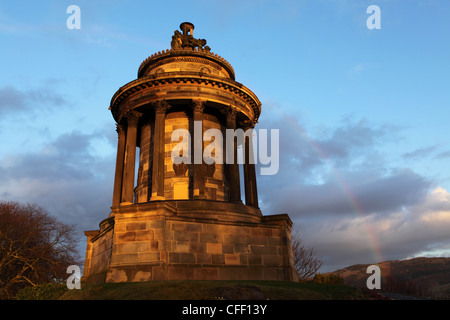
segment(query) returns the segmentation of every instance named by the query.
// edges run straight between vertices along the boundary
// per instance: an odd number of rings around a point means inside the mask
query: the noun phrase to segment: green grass
[[[81,290],[68,290],[59,298],[65,300],[217,300],[221,299],[230,300],[338,300],[368,299],[367,297],[357,289],[342,285],[307,282],[298,283],[275,281],[189,281],[159,281],[128,283],[111,283],[92,285],[82,285]]]

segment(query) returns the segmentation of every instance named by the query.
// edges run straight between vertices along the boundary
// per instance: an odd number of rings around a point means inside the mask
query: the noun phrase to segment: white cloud
[[[362,74],[360,73],[366,69],[366,65],[360,63],[355,65],[349,70],[349,74],[351,75],[355,75],[356,76]]]
[[[379,262],[378,259],[389,260],[407,259],[411,257],[439,255],[444,256],[450,256],[450,200],[450,193],[442,188],[435,188],[419,203],[404,208],[388,215],[373,214],[365,217],[358,216],[315,222],[309,226],[303,226],[303,236],[307,244],[314,245],[315,249],[326,258],[329,271],[354,264]]]

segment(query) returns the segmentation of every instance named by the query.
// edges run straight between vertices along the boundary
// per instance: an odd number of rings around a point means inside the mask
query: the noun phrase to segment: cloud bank
[[[30,112],[34,111],[34,108],[40,108],[44,107],[45,109],[50,110],[54,107],[62,106],[68,104],[64,96],[57,93],[52,90],[47,86],[36,89],[20,90],[12,86],[8,85],[0,88],[0,115],[3,116],[15,113]]]
[[[103,131],[98,131],[90,134],[75,131],[62,134],[55,139],[45,144],[38,150],[33,152],[7,155],[0,162],[0,199],[7,201],[18,201],[24,203],[35,203],[44,208],[61,221],[75,225],[80,242],[80,248],[81,256],[84,256],[85,242],[83,231],[97,229],[100,221],[108,217],[111,204],[115,161],[114,151],[109,154],[101,153],[96,147],[99,141],[109,143],[110,134]]]
[[[317,135],[292,117],[272,118],[261,123],[261,127],[280,128],[280,169],[278,175],[258,178],[258,188],[263,214],[288,213],[303,237],[305,243],[315,248],[324,259],[324,271],[330,271],[353,264],[377,262],[390,259],[402,259],[432,252],[449,255],[450,236],[447,231],[450,224],[450,194],[444,188],[439,188],[433,180],[418,173],[407,167],[393,167],[388,164],[379,148],[401,136],[400,129],[387,125],[378,126],[365,120],[355,121],[347,118],[334,128],[322,128]],[[415,150],[403,157],[414,158],[419,156],[419,152]],[[429,147],[423,151],[435,151],[437,147]]]

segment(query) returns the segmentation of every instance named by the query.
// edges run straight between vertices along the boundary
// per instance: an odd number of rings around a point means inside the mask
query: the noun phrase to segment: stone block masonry
[[[117,207],[114,211],[114,232],[109,232],[91,242],[86,258],[100,261],[101,252],[110,253],[108,264],[106,255],[102,255],[104,263],[96,265],[96,269],[87,267],[83,278],[89,282],[125,282],[161,280],[273,280],[296,281],[296,276],[292,269],[293,263],[290,234],[291,221],[287,215],[261,216],[255,211],[253,215],[248,213],[248,207],[241,204],[231,204],[207,200],[195,201],[169,201]],[[228,210],[228,215],[212,210],[204,209],[218,206],[223,210]],[[237,208],[246,208],[247,212],[238,212]],[[105,248],[105,243],[109,244],[110,248]],[[104,270],[99,270],[99,266],[103,266]],[[169,202],[173,207],[166,206]],[[230,219],[224,220],[224,215]]]

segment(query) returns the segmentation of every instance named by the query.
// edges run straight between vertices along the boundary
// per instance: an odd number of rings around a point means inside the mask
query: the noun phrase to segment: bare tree
[[[73,227],[60,222],[53,217],[49,216],[45,210],[35,205],[23,205],[16,202],[0,202],[0,299],[12,299],[19,290],[27,286],[32,286],[49,282],[60,282],[67,277],[66,271],[68,266],[79,263],[79,258],[75,239],[72,235]]]
[[[303,242],[298,231],[297,231],[291,235],[293,254],[294,260],[294,264],[298,274],[300,281],[304,281],[309,279],[313,277],[318,271],[322,265],[322,261],[313,248],[306,248],[303,244]]]

